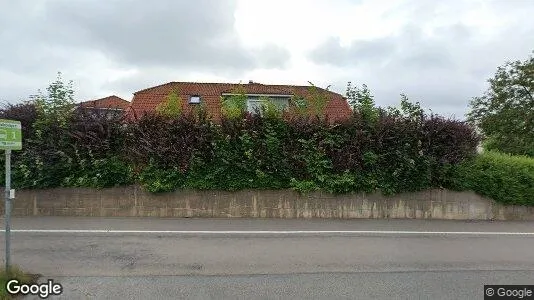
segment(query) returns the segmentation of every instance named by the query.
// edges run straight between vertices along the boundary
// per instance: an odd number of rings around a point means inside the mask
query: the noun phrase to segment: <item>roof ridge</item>
[[[100,103],[108,101],[117,101],[117,99],[126,104],[126,103],[131,104],[131,102],[116,95],[110,95],[112,96],[107,96],[102,98],[87,100],[78,102],[78,104],[85,105],[91,105],[89,104],[98,105],[99,102]]]
[[[91,103],[103,101],[109,100],[113,99],[113,97],[118,99],[122,101],[124,101],[129,103],[131,102],[123,98],[116,95],[109,95],[111,96],[107,96],[100,98],[88,100],[82,101],[78,103]]]
[[[245,85],[247,83],[239,83],[219,82],[209,82],[189,81],[171,81],[165,83],[147,88],[137,91],[133,93],[134,95],[145,92],[162,87],[169,85],[176,84],[199,84],[218,85],[237,85],[241,84]]]
[[[206,85],[204,84],[211,85],[245,85],[255,84],[274,87],[280,87],[303,88],[309,88],[313,86],[322,90],[336,94],[340,94],[330,90],[317,86],[311,84],[309,85],[304,85],[282,84],[265,84],[257,82],[250,83],[244,82],[233,83],[229,82],[212,82],[190,81],[171,81],[165,83],[147,88],[134,92],[133,95],[148,92],[155,89],[175,84],[197,84]]]

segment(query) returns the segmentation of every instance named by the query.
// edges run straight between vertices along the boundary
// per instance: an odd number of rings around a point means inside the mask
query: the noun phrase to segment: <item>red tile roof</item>
[[[280,85],[270,85],[255,83],[242,84],[222,83],[175,82],[168,83],[135,92],[134,96],[128,111],[129,116],[135,115],[139,116],[145,113],[154,111],[157,105],[165,100],[166,96],[173,91],[177,90],[183,101],[184,108],[192,107],[196,104],[188,104],[189,97],[193,95],[199,95],[201,100],[215,119],[220,118],[221,108],[221,103],[220,98],[223,93],[232,93],[241,86],[247,94],[278,95],[289,95],[308,96],[310,86]],[[350,116],[352,112],[349,105],[343,96],[334,92],[321,89],[329,99],[325,111],[329,118],[333,120],[338,120]]]
[[[87,108],[106,108],[125,109],[129,107],[130,106],[130,102],[119,97],[114,95],[103,98],[94,100],[93,100],[82,102],[81,101],[80,106]]]

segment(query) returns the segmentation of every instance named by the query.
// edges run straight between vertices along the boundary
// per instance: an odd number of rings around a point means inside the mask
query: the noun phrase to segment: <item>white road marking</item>
[[[267,234],[293,235],[306,234],[325,235],[332,234],[373,234],[396,235],[493,235],[534,236],[534,232],[493,232],[453,231],[391,231],[369,230],[293,230],[250,230],[244,231],[236,230],[232,231],[202,230],[97,230],[43,229],[12,229],[11,233],[63,233],[67,234],[88,233],[133,234],[199,234],[224,235],[259,234],[257,235]],[[1,230],[0,232],[5,232],[5,230]]]

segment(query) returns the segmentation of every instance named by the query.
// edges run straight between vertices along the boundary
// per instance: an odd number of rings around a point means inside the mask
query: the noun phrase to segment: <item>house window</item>
[[[247,100],[247,111],[251,113],[260,112],[261,112],[261,110],[264,100],[260,100],[259,98],[255,97],[249,97]]]
[[[263,97],[249,96],[247,100],[247,111],[251,113],[254,113],[260,111],[261,113],[262,106],[268,101],[272,103],[277,106],[280,110],[283,110],[287,108],[289,104],[289,98],[285,97]]]
[[[194,95],[190,97],[189,103],[192,104],[199,104],[201,101],[201,97],[197,95]]]
[[[270,101],[282,110],[284,110],[289,106],[289,102],[290,98],[282,97],[277,97],[275,98],[270,98]]]

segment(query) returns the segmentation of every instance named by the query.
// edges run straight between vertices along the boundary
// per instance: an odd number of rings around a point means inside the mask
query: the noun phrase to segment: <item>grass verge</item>
[[[6,289],[6,285],[8,281],[12,279],[16,279],[20,282],[25,284],[29,284],[36,283],[40,276],[38,274],[34,274],[26,273],[16,266],[12,266],[8,273],[3,267],[0,273],[0,300],[14,299],[18,297],[8,294]]]

